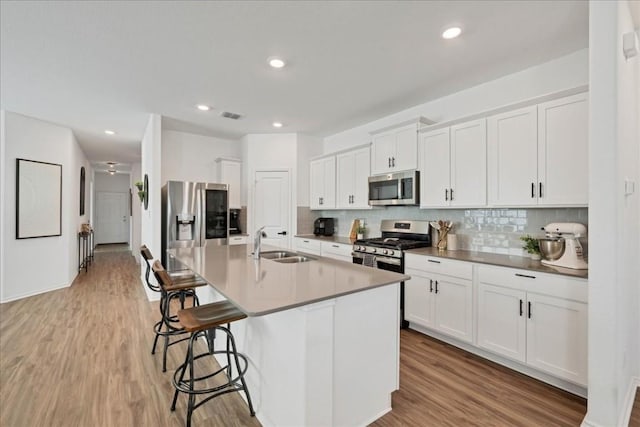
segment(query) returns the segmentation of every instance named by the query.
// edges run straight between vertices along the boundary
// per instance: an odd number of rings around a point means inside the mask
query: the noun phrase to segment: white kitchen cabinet
[[[473,343],[473,303],[472,268],[471,264],[428,257],[416,256],[412,254],[406,254],[405,259],[406,266],[405,272],[413,278],[405,283],[405,319],[424,327],[430,328],[465,342]]]
[[[587,304],[534,293],[527,293],[528,314],[527,327],[527,364],[556,376],[560,377],[581,385],[587,386]]]
[[[420,146],[421,194],[421,207],[473,207],[486,205],[486,119],[481,119],[436,130],[422,135]]]
[[[409,170],[413,170],[418,168],[417,161],[418,131],[420,123],[433,123],[422,119],[414,122],[383,131],[372,135],[371,156],[371,174],[376,175]]]
[[[588,137],[588,94],[582,93],[541,104],[495,115],[487,119],[488,147],[488,174],[489,204],[495,206],[580,206],[588,204]]]
[[[353,259],[351,254],[352,252],[352,246],[344,244],[322,241],[321,244],[321,256],[330,258],[351,263]]]
[[[332,156],[310,161],[310,209],[331,209],[335,208],[336,185],[336,156]]]
[[[337,172],[336,179],[336,207],[340,209],[369,209],[368,198],[368,178],[370,174],[370,146],[357,149],[336,155],[336,168]]]
[[[489,117],[487,121],[488,145],[488,156],[487,160],[488,176],[489,204],[496,206],[531,206],[537,204],[537,106],[531,106]]]
[[[514,360],[525,362],[526,358],[526,317],[525,313],[526,295],[523,291],[496,286],[480,282],[478,286],[478,346]]]
[[[519,270],[481,266],[478,273],[479,280],[478,291],[478,346],[500,355],[526,364],[539,370],[583,386],[587,385],[587,319],[586,286],[585,281]]]
[[[296,250],[306,253],[314,255],[321,256],[321,241],[315,239],[307,238],[296,237],[295,240]]]
[[[217,182],[229,185],[228,194],[229,209],[241,209],[241,161],[237,159],[220,158],[216,159],[217,164]]]
[[[548,102],[538,105],[538,177],[540,185],[538,196],[539,204],[556,206],[579,205],[588,205],[588,95],[584,93],[577,95]]]
[[[405,273],[411,276],[411,280],[404,282],[405,290],[404,294],[405,304],[405,311],[404,316],[407,321],[421,325],[430,328],[434,328],[434,308],[433,310],[435,295],[433,292],[433,279],[428,277],[427,273],[406,268]]]
[[[248,236],[246,235],[230,235],[228,239],[228,244],[231,245],[236,245],[247,244],[248,242]]]

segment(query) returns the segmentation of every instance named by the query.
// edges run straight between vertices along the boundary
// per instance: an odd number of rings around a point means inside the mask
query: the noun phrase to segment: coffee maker
[[[319,236],[332,236],[334,232],[334,218],[317,218],[314,223],[314,235]]]
[[[229,234],[241,234],[240,221],[240,214],[241,210],[239,209],[230,209],[229,212]]]

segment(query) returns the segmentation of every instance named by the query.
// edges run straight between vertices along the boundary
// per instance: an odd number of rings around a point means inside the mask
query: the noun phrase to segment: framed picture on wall
[[[85,214],[85,179],[86,181],[85,173],[85,169],[83,165],[80,170],[80,188],[79,201],[80,199],[79,215],[81,216]]]
[[[22,159],[16,159],[16,239],[22,239],[57,236],[61,236],[62,212],[62,165],[38,161]]]

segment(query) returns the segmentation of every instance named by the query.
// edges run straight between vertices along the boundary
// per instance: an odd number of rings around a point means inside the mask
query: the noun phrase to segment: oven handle
[[[395,258],[382,256],[371,254],[370,255],[374,256],[374,261],[398,266],[402,265],[402,260],[399,258]],[[352,257],[362,259],[364,259],[365,255],[365,253],[357,252],[352,252]]]

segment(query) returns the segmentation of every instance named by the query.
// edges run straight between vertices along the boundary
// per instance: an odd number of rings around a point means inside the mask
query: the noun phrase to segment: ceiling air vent
[[[236,113],[228,112],[227,113],[226,111],[221,113],[221,116],[225,118],[233,119],[234,120],[238,120],[241,116],[241,115]]]

